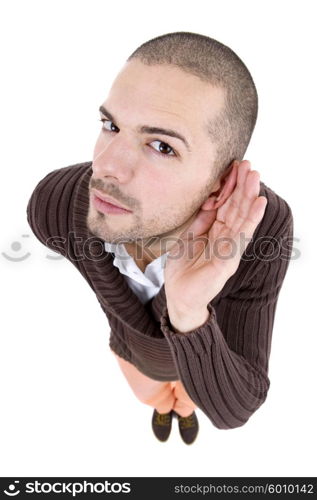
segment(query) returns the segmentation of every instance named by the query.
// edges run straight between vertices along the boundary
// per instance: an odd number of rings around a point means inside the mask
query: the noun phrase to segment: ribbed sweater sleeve
[[[220,299],[219,310],[220,324],[218,321],[216,309],[211,302],[207,306],[210,313],[209,317],[203,325],[188,333],[175,332],[170,323],[167,306],[162,309],[161,328],[170,345],[179,376],[189,396],[218,429],[231,429],[244,425],[250,417],[265,401],[270,384],[268,376],[268,366],[274,317],[278,297],[289,263],[292,245],[284,243],[291,241],[293,236],[293,221],[291,213],[282,236],[276,240],[276,246],[283,249],[275,259],[260,262],[257,271],[248,282],[244,280],[241,288]]]
[[[50,172],[41,179],[35,187],[27,205],[27,220],[34,234],[41,243],[50,249],[66,257],[67,257],[68,240],[69,232],[69,219],[71,215],[69,212],[69,206],[71,195],[71,189],[72,183],[68,182],[74,175],[74,170],[69,167],[64,167]]]

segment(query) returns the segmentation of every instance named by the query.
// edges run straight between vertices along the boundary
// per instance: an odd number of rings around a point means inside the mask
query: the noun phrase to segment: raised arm
[[[254,411],[264,402],[270,384],[267,373],[274,317],[278,295],[287,270],[292,249],[293,221],[291,212],[287,204],[283,204],[281,219],[274,225],[274,252],[265,253],[246,263],[241,261],[246,249],[253,249],[256,244],[256,237],[266,209],[267,201],[265,196],[259,196],[260,184],[258,171],[250,171],[250,163],[243,161],[238,170],[234,168],[231,175],[232,189],[224,203],[211,201],[208,211],[201,210],[190,228],[184,233],[170,253],[172,260],[168,257],[165,269],[166,306],[162,313],[161,328],[171,347],[180,377],[189,395],[217,427],[225,429],[243,425]],[[272,209],[269,205],[263,228],[267,228],[267,220],[275,217],[278,212],[274,204]],[[239,283],[226,293],[221,292],[229,280]],[[248,246],[253,237],[255,242]]]
[[[287,242],[291,242],[293,233],[292,219],[280,241],[280,256],[271,261],[262,262],[259,270],[251,280],[233,293],[221,298],[216,305],[208,304],[209,317],[203,325],[185,334],[175,332],[170,322],[167,307],[164,308],[161,320],[161,328],[170,345],[180,378],[189,396],[218,429],[229,429],[239,427],[246,423],[249,418],[265,401],[270,384],[268,376],[268,368],[275,311],[279,294],[289,263],[291,247]]]

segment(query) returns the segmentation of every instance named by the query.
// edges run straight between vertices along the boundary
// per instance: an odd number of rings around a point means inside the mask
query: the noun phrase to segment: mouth
[[[101,194],[98,191],[94,190],[92,191],[93,203],[96,208],[104,213],[119,213],[117,214],[124,213],[132,213],[132,211],[127,209],[121,205],[117,204],[116,200]]]

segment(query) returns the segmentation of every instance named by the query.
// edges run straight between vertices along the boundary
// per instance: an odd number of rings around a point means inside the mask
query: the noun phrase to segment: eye
[[[158,149],[154,148],[158,153],[166,157],[173,157],[177,156],[175,150],[168,144],[164,142],[159,140],[156,140],[149,144],[153,144],[158,143],[159,145]]]
[[[149,144],[153,144],[158,143],[159,145],[158,149],[154,148],[153,148],[157,154],[158,154],[167,158],[177,157],[177,153],[170,145],[165,142],[158,140],[156,140]],[[103,124],[102,129],[107,132],[119,132],[120,129],[110,120],[106,119],[99,119]]]
[[[102,128],[106,130],[107,131],[111,132],[115,132],[119,131],[118,127],[115,126],[114,123],[107,119],[101,119],[98,121],[101,121],[103,123]],[[107,126],[104,125],[107,124]]]

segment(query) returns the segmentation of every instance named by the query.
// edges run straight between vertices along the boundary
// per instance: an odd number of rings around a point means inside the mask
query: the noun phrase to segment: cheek
[[[158,184],[153,182],[146,184],[144,180],[140,185],[141,186],[139,194],[140,194],[140,200],[142,204],[144,215],[150,214],[154,217],[156,212],[159,216],[160,211],[164,209],[168,199],[164,186]]]
[[[191,190],[190,186],[185,186],[176,179],[163,177],[165,178],[148,180],[147,184],[141,182],[142,190],[140,194],[142,198],[142,204],[144,217],[154,220],[156,219],[158,223],[163,221],[167,224],[175,223],[175,219],[180,218],[182,223],[182,218],[184,211],[189,202]]]
[[[137,184],[139,187],[139,198],[143,208],[143,212],[145,216],[149,215],[152,217],[160,217],[171,205],[175,205],[173,201],[175,190],[173,181],[168,176],[164,175],[145,175],[143,170],[142,178],[138,179]]]
[[[94,149],[94,158],[99,155],[102,151],[104,146],[103,137],[102,139],[102,134],[100,133],[95,144]]]
[[[165,169],[161,176],[156,173],[147,176],[143,175],[140,181],[140,185],[145,194],[144,198],[151,200],[157,204],[161,203],[164,205],[175,205],[175,201],[179,202],[180,197],[182,196],[183,188],[183,182],[180,181],[179,176],[173,175],[171,174]]]

